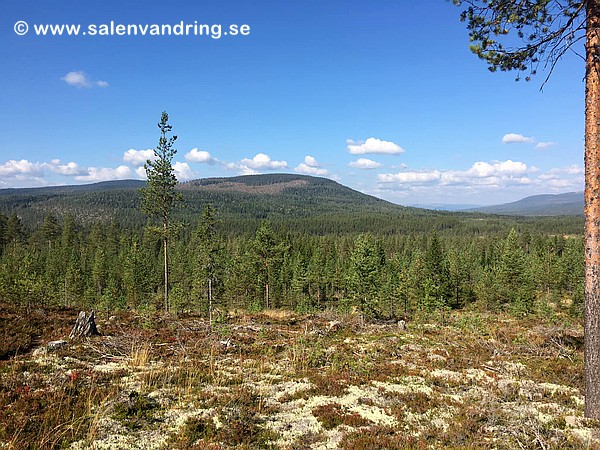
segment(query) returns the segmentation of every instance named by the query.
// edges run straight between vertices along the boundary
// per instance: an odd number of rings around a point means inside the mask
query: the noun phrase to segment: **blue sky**
[[[529,82],[515,82],[516,73],[493,73],[468,50],[468,33],[456,7],[446,0],[399,1],[385,0],[245,0],[145,2],[131,1],[25,1],[5,3],[0,21],[0,83],[3,87],[0,116],[3,127],[0,143],[0,188],[86,183],[114,179],[145,177],[141,166],[158,142],[159,132],[156,125],[163,110],[168,112],[178,144],[174,165],[180,181],[197,178],[278,172],[302,173],[328,177],[363,192],[401,204],[452,203],[493,204],[516,200],[529,195],[583,190],[583,159],[584,65],[581,59],[570,53],[559,64],[541,93],[545,72]],[[213,36],[183,35],[44,36],[36,35],[35,26],[50,24],[79,24],[82,31],[112,23],[119,25],[213,25]],[[224,35],[231,25],[247,25],[246,35]],[[22,37],[14,31],[17,21],[25,21],[30,29]]]

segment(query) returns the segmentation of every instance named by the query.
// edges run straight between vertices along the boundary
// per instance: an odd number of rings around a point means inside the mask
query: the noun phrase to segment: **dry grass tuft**
[[[271,309],[267,310],[261,311],[261,315],[271,320],[275,321],[284,322],[296,319],[297,315],[293,312],[289,310],[283,309]]]
[[[139,368],[144,367],[148,365],[151,359],[152,355],[152,345],[147,342],[135,342],[132,344],[128,365],[134,368]]]

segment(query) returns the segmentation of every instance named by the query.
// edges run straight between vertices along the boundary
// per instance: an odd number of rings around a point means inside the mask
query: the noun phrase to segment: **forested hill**
[[[295,174],[269,174],[195,180],[180,184],[185,200],[184,206],[176,211],[176,220],[194,225],[207,203],[214,207],[225,231],[229,234],[253,233],[261,219],[268,219],[276,229],[313,234],[353,234],[363,232],[382,234],[396,234],[425,233],[435,230],[450,230],[454,233],[478,235],[482,231],[503,231],[512,227],[532,227],[554,233],[579,234],[582,224],[572,219],[547,219],[545,223],[537,221],[532,226],[528,219],[505,219],[477,214],[453,213],[400,206],[356,191],[329,179]],[[59,219],[70,214],[79,222],[87,225],[115,220],[123,226],[134,229],[143,226],[148,219],[140,212],[140,189],[146,182],[134,180],[124,180],[82,185],[0,190],[0,213],[7,215],[17,214],[25,226],[33,228],[40,224],[46,214],[52,214]]]
[[[106,181],[88,184],[78,185],[67,185],[27,188],[12,188],[0,189],[0,197],[11,196],[48,196],[70,194],[74,194],[86,192],[113,190],[125,190],[138,189],[146,185],[145,181],[137,180],[119,180],[115,181]]]
[[[530,196],[515,202],[498,205],[468,209],[467,211],[474,211],[492,214],[534,216],[556,216],[560,215],[579,216],[583,216],[584,200],[583,192],[572,192],[560,194],[547,194]]]
[[[358,192],[329,179],[294,174],[270,174],[194,180],[178,185],[185,197],[184,215],[199,213],[208,202],[225,214],[241,214],[262,218],[270,215],[289,214],[302,217],[339,212],[374,212],[389,213],[403,211],[404,207]],[[26,217],[33,213],[52,211],[60,214],[69,213],[82,218],[115,214],[119,216],[138,212],[140,199],[137,191],[145,185],[145,181],[133,180],[123,180],[82,185],[0,190],[0,211],[7,213],[15,212]]]
[[[291,214],[297,217],[304,217],[342,212],[347,213],[364,213],[368,212],[391,213],[404,212],[407,208],[361,193],[329,179],[304,175],[284,174],[270,174],[266,175],[252,175],[224,178],[211,178],[192,181],[182,184],[181,188],[192,204],[209,202],[219,206],[232,213],[247,213],[260,216],[268,215]]]

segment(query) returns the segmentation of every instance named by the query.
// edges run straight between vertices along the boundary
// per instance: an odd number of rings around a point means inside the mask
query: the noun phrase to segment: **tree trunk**
[[[208,289],[209,309],[209,325],[212,329],[213,316],[213,312],[212,291],[212,280],[210,277],[208,280]]]
[[[269,283],[267,280],[265,287],[266,304],[266,308],[268,311],[269,307]]]
[[[269,266],[268,257],[265,261],[266,271],[266,280],[265,289],[266,305],[266,309],[269,309]]]
[[[97,329],[95,322],[95,314],[93,310],[88,314],[84,311],[80,312],[73,328],[69,336],[71,339],[75,339],[92,336],[100,334]]]
[[[586,67],[585,142],[585,284],[584,288],[585,296],[584,329],[585,338],[584,355],[585,417],[600,419],[600,288],[598,276],[600,269],[600,69],[600,39],[597,33],[600,27],[600,0],[588,0],[586,6]]]
[[[167,314],[169,313],[168,290],[168,235],[167,237],[168,229],[168,224],[166,220],[163,222],[164,228],[163,232],[164,232],[163,240],[164,244],[164,284],[165,282],[164,289],[164,303],[165,313]]]

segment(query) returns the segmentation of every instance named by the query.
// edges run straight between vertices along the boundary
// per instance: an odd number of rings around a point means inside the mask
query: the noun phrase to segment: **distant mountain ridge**
[[[125,180],[105,181],[87,184],[77,185],[64,185],[37,187],[25,188],[6,188],[0,189],[0,196],[12,195],[47,194],[57,194],[74,193],[88,191],[115,190],[139,189],[145,185],[145,181],[129,179],[131,180]]]
[[[198,221],[205,206],[210,203],[217,213],[218,219],[224,232],[233,235],[254,233],[260,221],[267,218],[277,229],[316,235],[369,233],[390,234],[417,234],[443,230],[455,233],[479,233],[482,228],[501,230],[525,223],[519,217],[509,218],[500,222],[496,217],[476,212],[467,213],[424,209],[398,205],[357,191],[330,179],[297,174],[266,174],[192,180],[179,185],[185,200],[183,207],[174,210],[174,221],[193,226]],[[61,186],[0,190],[0,214],[18,214],[26,227],[34,228],[40,225],[46,214],[51,213],[59,219],[69,214],[84,226],[112,222],[132,230],[141,230],[149,221],[140,209],[141,197],[139,190],[146,182],[134,179],[72,186]],[[572,220],[556,222],[553,218],[541,219],[533,226],[556,232],[558,225],[565,234],[579,233],[583,219],[580,215]],[[544,215],[529,210],[504,212],[513,215]],[[550,214],[565,214],[554,207]],[[502,214],[492,209],[491,213]]]
[[[368,230],[377,219],[391,229],[396,229],[395,219],[403,215],[430,214],[426,211],[397,205],[357,191],[329,179],[297,174],[266,174],[192,180],[178,185],[185,199],[184,207],[175,209],[174,213],[178,220],[191,223],[198,218],[207,204],[213,205],[222,220],[231,226],[250,227],[258,221],[266,218],[300,228],[305,225],[314,231],[317,221],[323,233],[349,229]],[[36,226],[48,212],[59,217],[69,214],[85,224],[116,219],[127,227],[137,227],[146,223],[147,217],[140,211],[141,196],[138,190],[145,185],[145,181],[135,180],[124,180],[72,186],[59,186],[0,190],[0,213],[19,215],[26,224]]]
[[[545,194],[530,196],[514,202],[503,204],[462,210],[468,212],[477,212],[489,214],[532,216],[558,216],[562,215],[571,216],[578,216],[583,215],[584,201],[583,192],[571,192],[560,194]]]
[[[472,210],[483,206],[479,204],[456,204],[434,203],[425,203],[423,204],[411,204],[410,206],[415,208],[419,208],[432,210],[443,211],[461,211]]]

